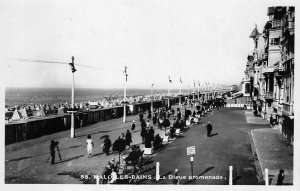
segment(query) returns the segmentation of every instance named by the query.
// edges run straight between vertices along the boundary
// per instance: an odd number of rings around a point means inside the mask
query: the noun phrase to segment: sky
[[[5,72],[1,77],[2,83],[7,87],[70,87],[72,82],[72,74],[68,64],[41,63],[24,61],[19,61],[22,59],[52,61],[67,63],[71,62],[71,56],[75,57],[75,65],[77,70],[74,74],[75,87],[84,88],[123,88],[125,76],[122,72],[127,65],[128,77],[127,88],[150,88],[153,82],[155,88],[185,88],[193,86],[193,80],[203,85],[207,82],[218,84],[239,84],[243,78],[247,55],[253,50],[254,44],[249,36],[256,23],[260,33],[267,20],[267,7],[277,5],[291,5],[290,1],[283,1],[237,0],[224,1],[216,0],[205,1],[195,0],[91,0],[80,1],[54,0],[49,1],[41,0],[20,1],[14,0],[0,0],[0,50],[1,72]],[[97,69],[78,66],[76,64],[97,67]],[[169,84],[168,77],[169,75],[173,83]],[[180,76],[183,83],[179,83]]]

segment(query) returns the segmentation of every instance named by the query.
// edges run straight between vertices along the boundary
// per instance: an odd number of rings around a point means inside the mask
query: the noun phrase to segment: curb
[[[265,182],[262,169],[260,164],[258,156],[256,151],[256,147],[254,141],[253,135],[252,133],[252,129],[249,134],[249,139],[250,145],[252,152],[255,166],[257,174],[256,176],[259,184],[265,184]]]

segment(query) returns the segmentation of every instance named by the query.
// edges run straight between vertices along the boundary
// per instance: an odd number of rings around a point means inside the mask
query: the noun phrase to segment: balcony
[[[274,64],[274,72],[280,72],[284,71],[284,68],[280,62],[278,62]]]
[[[269,91],[270,92],[266,92],[265,97],[265,99],[273,100],[274,98],[274,93]]]
[[[274,67],[263,67],[262,70],[263,75],[264,74],[269,73],[273,73],[274,71]]]
[[[268,59],[268,55],[269,54],[265,53],[262,55],[262,59],[264,60],[267,60]]]
[[[283,24],[282,20],[272,20],[272,29],[281,29],[283,25]]]
[[[294,115],[293,105],[291,104],[286,103],[282,103],[283,109],[283,113],[287,115]]]
[[[294,70],[294,58],[291,58],[287,60],[283,63],[283,71],[285,72],[289,72]]]

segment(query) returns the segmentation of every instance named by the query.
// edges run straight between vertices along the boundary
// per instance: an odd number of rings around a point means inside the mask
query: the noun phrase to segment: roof
[[[257,29],[257,27],[255,27],[251,33],[249,37],[250,38],[255,38],[259,36],[260,34]]]

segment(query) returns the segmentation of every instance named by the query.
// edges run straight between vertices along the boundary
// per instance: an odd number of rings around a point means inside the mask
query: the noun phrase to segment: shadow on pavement
[[[145,161],[144,165],[148,165],[154,163],[154,160],[150,160],[152,159]]]
[[[14,159],[12,159],[5,162],[14,162],[27,159],[40,156],[47,154],[51,155],[50,154],[50,152],[46,152],[48,153],[44,153],[36,155],[26,157],[22,157]],[[74,148],[80,147],[83,145],[76,145],[78,146],[73,146],[66,148],[60,149],[60,151]]]
[[[35,156],[31,156],[27,157],[22,157],[10,160],[6,161],[7,162],[15,162],[16,161],[28,159],[33,157]]]
[[[168,172],[163,175],[160,176],[164,177],[162,176],[167,176],[173,172],[171,171]]]
[[[57,164],[70,161],[76,159],[83,157],[85,155],[80,155],[78,156],[72,157],[61,161],[56,163],[53,164]]]
[[[241,177],[242,179],[242,176],[238,176],[234,178],[233,181],[234,186],[235,185],[238,179],[239,180]]]

